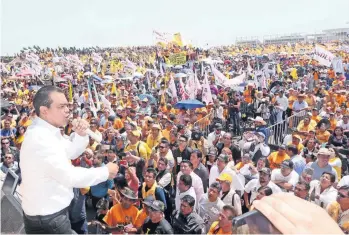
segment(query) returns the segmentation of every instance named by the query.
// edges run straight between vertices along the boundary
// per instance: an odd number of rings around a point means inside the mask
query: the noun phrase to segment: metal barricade
[[[193,126],[195,127],[199,127],[200,131],[202,132],[205,137],[207,137],[210,132],[210,127],[211,121],[213,117],[213,110],[211,110],[209,114],[195,122]]]
[[[297,127],[300,121],[304,119],[304,118],[307,114],[308,110],[303,110],[287,118],[283,121],[275,124],[268,127],[270,135],[269,138],[268,143],[270,144],[277,145],[281,145],[284,138],[288,133],[288,131],[293,129]]]

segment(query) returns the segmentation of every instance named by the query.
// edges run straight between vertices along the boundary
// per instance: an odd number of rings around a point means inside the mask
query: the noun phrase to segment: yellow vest
[[[144,181],[142,188],[142,198],[145,199],[146,197],[152,195],[156,200],[155,196],[155,192],[157,185],[157,184],[155,181],[151,188],[147,191],[145,191],[146,185],[146,184]]]

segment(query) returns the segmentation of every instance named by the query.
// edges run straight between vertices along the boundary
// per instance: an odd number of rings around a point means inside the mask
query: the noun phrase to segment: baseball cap
[[[232,176],[227,173],[223,173],[215,180],[218,181],[227,182],[231,183],[232,181]]]
[[[261,132],[257,132],[256,134],[263,137],[264,138],[265,138],[265,134]]]
[[[137,137],[140,137],[141,135],[140,131],[136,130],[132,131],[132,134]]]
[[[292,169],[294,168],[294,163],[290,160],[285,160],[281,163],[281,167],[286,167]]]
[[[214,127],[214,128],[218,130],[222,130],[223,126],[222,128],[222,124],[218,123],[216,123]]]
[[[280,149],[286,150],[286,145],[280,145],[279,148]]]
[[[152,210],[155,211],[159,211],[164,212],[165,207],[163,202],[158,200],[154,200],[151,205],[149,205]]]
[[[145,199],[144,199],[142,203],[148,206],[151,206],[153,202],[155,199],[152,195],[147,196]]]
[[[224,161],[224,162],[228,163],[229,161],[229,157],[227,155],[223,154],[222,154],[218,156],[218,160]]]
[[[215,149],[209,149],[208,154],[206,155],[211,156],[216,156],[217,153]]]
[[[258,171],[261,172],[262,172],[269,175],[271,174],[271,170],[269,168],[265,167],[260,170]]]
[[[151,127],[153,128],[158,129],[160,130],[161,128],[159,124],[155,124]]]

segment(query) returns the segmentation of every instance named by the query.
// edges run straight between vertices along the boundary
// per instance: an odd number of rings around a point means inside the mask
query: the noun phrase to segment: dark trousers
[[[69,218],[68,208],[66,208],[62,210],[53,214],[44,216],[30,216],[23,213],[23,217],[25,228],[26,234],[76,234],[74,233],[76,232],[71,229],[71,224]]]
[[[71,226],[74,231],[78,234],[88,234],[88,227],[86,219],[80,221],[75,223],[71,223]]]
[[[240,117],[239,113],[230,113],[230,122],[233,126],[233,130],[234,134],[239,135],[240,135]]]

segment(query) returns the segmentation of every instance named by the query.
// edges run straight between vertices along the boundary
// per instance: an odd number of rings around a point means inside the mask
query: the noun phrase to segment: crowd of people
[[[321,45],[342,60],[341,65],[325,66],[313,58],[314,43],[302,43],[279,45],[239,46],[213,48],[205,50],[191,47],[166,46],[123,48],[72,48],[42,49],[36,46],[24,50],[1,65],[2,114],[1,119],[1,170],[4,174],[10,169],[20,176],[20,150],[27,129],[37,117],[33,105],[33,98],[40,86],[53,85],[61,88],[66,94],[71,115],[68,125],[60,127],[60,134],[67,139],[74,137],[73,120],[81,118],[89,122],[91,130],[101,141],[90,137],[86,150],[71,163],[77,167],[98,168],[112,161],[120,166],[117,177],[88,188],[75,188],[70,208],[71,227],[79,234],[88,234],[86,207],[94,207],[96,218],[102,225],[121,233],[166,234],[233,234],[232,219],[254,209],[253,202],[280,192],[287,192],[323,208],[345,233],[349,233],[349,171],[348,167],[349,145],[349,50],[345,42],[332,42]],[[171,59],[178,54],[185,56],[184,64],[179,65]],[[188,106],[177,105],[185,100]],[[196,100],[201,106],[194,106]]]

